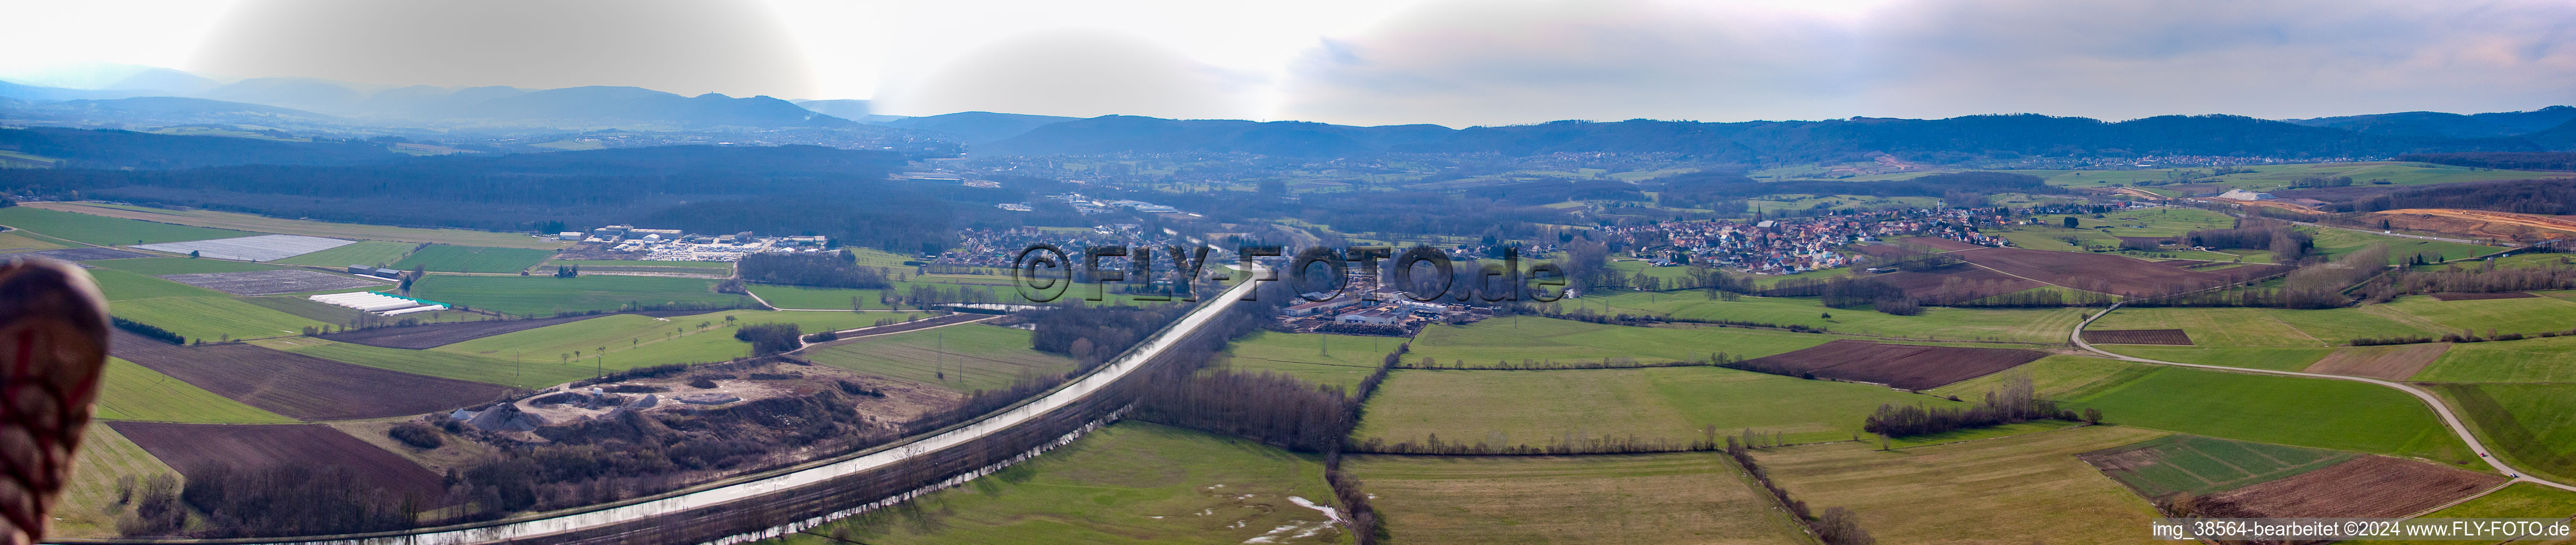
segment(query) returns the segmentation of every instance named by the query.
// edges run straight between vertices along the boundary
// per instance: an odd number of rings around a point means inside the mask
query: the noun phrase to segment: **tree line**
[[[737,277],[751,282],[834,288],[865,289],[883,289],[890,286],[887,271],[880,267],[857,266],[853,254],[842,251],[815,253],[795,253],[767,252],[744,255],[736,263]]]
[[[118,328],[142,336],[178,345],[185,345],[187,339],[184,337],[159,327],[130,320],[120,317],[111,316],[111,323]]]
[[[1863,431],[1889,438],[1923,435],[2047,419],[2079,421],[2076,411],[2060,408],[2055,401],[2037,394],[2029,376],[2015,376],[2001,392],[1989,391],[1982,402],[1966,408],[1883,404],[1871,415],[1865,418]],[[2100,416],[2097,409],[2087,409],[2080,420],[2098,423]]]
[[[1821,516],[1814,513],[1806,502],[1792,498],[1786,490],[1775,483],[1764,468],[1750,455],[1751,445],[1730,436],[1725,439],[1724,452],[1751,477],[1761,484],[1771,500],[1793,515],[1794,519],[1828,545],[1873,545],[1877,542],[1867,531],[1859,526],[1856,514],[1843,507],[1828,507]]]
[[[2398,155],[2396,160],[2493,169],[2522,170],[2576,170],[2576,152],[2466,152],[2462,153],[2421,153]]]

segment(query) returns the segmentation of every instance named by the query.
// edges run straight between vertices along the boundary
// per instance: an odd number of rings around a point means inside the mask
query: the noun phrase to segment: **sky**
[[[843,0],[452,0],[425,2],[322,0],[0,0],[0,11],[21,22],[0,37],[0,77],[34,84],[97,84],[125,65],[170,67],[226,81],[252,77],[313,77],[371,85],[637,86],[678,93],[818,99],[872,99],[877,114],[926,115],[975,110],[1084,117],[1106,115],[1463,126],[1641,118],[1728,121],[2030,113],[2124,119],[2167,114],[2233,114],[2278,119],[2422,110],[2464,113],[2525,110],[2576,102],[2576,1],[2238,0],[1837,0],[1725,1],[1607,0],[1370,1],[1050,0],[849,1]]]

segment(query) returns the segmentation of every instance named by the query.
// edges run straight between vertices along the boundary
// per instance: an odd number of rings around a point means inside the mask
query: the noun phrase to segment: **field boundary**
[[[2370,378],[2291,371],[2285,371],[2163,361],[2124,355],[2101,350],[2082,340],[2082,331],[2094,321],[2118,309],[2123,304],[2115,303],[2080,323],[2069,335],[2070,340],[2078,347],[2112,359],[2151,364],[2209,369],[2231,372],[2277,375],[2363,382],[2398,389],[2414,396],[2432,408],[2448,427],[2477,455],[2499,473],[2514,476],[2506,482],[2530,482],[2570,491],[2576,491],[2576,486],[2535,477],[2524,471],[2512,468],[2493,455],[2447,404],[2434,394],[2400,383]]]

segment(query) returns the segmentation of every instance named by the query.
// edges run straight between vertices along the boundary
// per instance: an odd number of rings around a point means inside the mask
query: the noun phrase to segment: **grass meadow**
[[[2405,264],[2419,254],[2440,256],[2440,260],[2462,259],[2502,251],[2505,247],[2428,240],[2372,234],[2342,229],[2320,228],[2305,228],[2313,237],[2316,251],[2328,257],[2337,257],[2375,245],[2388,245],[2390,264]]]
[[[1566,361],[1627,357],[1645,362],[1707,360],[1714,352],[1745,358],[1765,356],[1807,348],[1842,337],[1828,335],[1717,327],[1630,327],[1527,316],[1503,316],[1464,326],[1437,324],[1427,326],[1416,336],[1406,360],[1417,362],[1426,357],[1447,361],[1468,360],[1478,363],[1521,360]]]
[[[1997,373],[1928,390],[1932,394],[1942,396],[1954,395],[1971,400],[1981,399],[1986,392],[2001,390],[2017,377],[2030,377],[2036,392],[2059,399],[2078,398],[2126,383],[2162,367],[2110,359],[2060,354],[2053,355]]]
[[[2168,307],[2152,308],[2120,308],[2094,322],[2086,329],[2183,329],[2197,346],[2297,346],[2320,347],[2346,343],[2354,338],[2423,335],[2437,335],[2440,324],[2380,305],[2364,305],[2356,307],[2318,310],[2294,310],[2251,308]]]
[[[163,297],[158,298],[112,301],[109,310],[112,315],[162,328],[193,340],[248,339],[300,335],[305,327],[321,327],[334,325],[250,304],[238,299],[227,297]]]
[[[710,305],[750,304],[749,298],[712,292],[714,280],[695,278],[599,275],[586,275],[573,278],[557,278],[550,276],[487,276],[431,275],[414,282],[411,296],[452,304],[463,304],[475,309],[518,315],[549,315],[561,311],[613,310],[632,305],[695,304]]]
[[[2436,332],[2443,333],[2473,331],[2483,335],[2492,330],[2501,333],[2535,333],[2576,329],[2576,302],[2552,297],[2442,301],[2429,296],[2403,296],[2380,307],[2414,316],[2441,326]]]
[[[0,207],[0,224],[57,238],[96,245],[109,246],[189,241],[250,236],[256,233],[108,217],[51,210],[29,206]]]
[[[93,266],[148,276],[177,274],[214,273],[277,270],[283,267],[259,263],[179,257],[161,257],[157,258],[134,258],[91,261],[85,263]]]
[[[388,267],[400,262],[420,245],[413,243],[365,240],[338,247],[276,260],[281,263],[333,267],[344,267],[348,265],[361,265]]]
[[[551,257],[553,251],[521,248],[498,248],[434,244],[420,249],[396,262],[392,268],[405,270],[420,267],[428,271],[472,273],[519,273]]]
[[[2249,374],[2167,367],[2108,390],[2070,401],[2074,407],[2101,409],[2105,422],[2230,439],[2417,457],[2445,463],[2467,463],[2475,457],[2417,398],[2396,390],[2356,381]]]
[[[110,358],[103,374],[95,414],[98,419],[217,424],[254,424],[293,423],[297,421],[211,393],[193,385],[119,358]]]
[[[1324,513],[1297,505],[1291,496],[1329,507],[1334,503],[1320,459],[1245,441],[1129,420],[1106,427],[1047,454],[962,486],[926,495],[901,506],[857,516],[771,542],[789,545],[885,545],[971,543],[996,545],[1080,543],[1115,544],[1168,544],[1235,543],[1270,536],[1265,542],[1350,542],[1336,526],[1308,539],[1288,540],[1294,534],[1322,527]]]
[[[1344,470],[1364,482],[1391,535],[1408,542],[1470,544],[1589,543],[1812,544],[1802,529],[1721,453],[1676,453],[1668,454],[1549,457],[1457,457],[1358,455],[1345,460]]]
[[[87,271],[108,300],[115,301],[169,297],[228,297],[226,293],[158,278],[110,269],[91,269]]]
[[[2205,346],[2138,345],[2095,345],[2100,349],[2118,354],[2155,360],[2208,365],[2294,371],[2301,370],[2322,359],[2336,349],[2320,347],[2253,347]]]
[[[1233,370],[1243,372],[1276,372],[1318,384],[1338,385],[1350,390],[1381,365],[1384,355],[1409,339],[1398,338],[1289,333],[1261,331],[1235,341],[1227,350],[1227,365]]]
[[[2415,376],[2414,380],[2436,382],[2576,382],[2576,335],[2522,340],[2455,344],[2438,359]]]
[[[507,361],[534,361],[600,358],[593,366],[613,370],[664,364],[716,362],[750,355],[750,345],[733,337],[737,326],[764,323],[796,323],[805,333],[866,327],[884,319],[902,320],[915,315],[902,313],[857,313],[734,310],[667,318],[631,314],[611,315],[492,336],[436,347],[434,351]]]
[[[1815,298],[1743,297],[1736,301],[1712,299],[1698,291],[1654,293],[1624,292],[1609,297],[1595,296],[1559,301],[1556,305],[1567,310],[1586,308],[1603,313],[1663,315],[1686,319],[1725,320],[1819,327],[1837,333],[1921,339],[2063,343],[2067,332],[2082,320],[2085,311],[2078,309],[1987,309],[1930,307],[1918,316],[1897,316],[1866,309],[1835,309],[1822,306]]]
[[[378,347],[309,338],[295,338],[272,343],[272,347],[283,348],[293,352],[331,360],[410,373],[531,389],[536,389],[595,376],[598,368],[588,361],[570,362],[550,355],[514,360],[512,354],[489,357],[434,350],[410,350]]]
[[[1069,372],[1077,367],[1071,358],[1031,349],[1031,331],[980,324],[964,324],[864,338],[806,351],[802,354],[815,363],[849,370],[936,385],[961,392],[1008,387],[1024,377]]]
[[[1838,443],[1757,449],[1753,457],[1794,497],[1820,510],[1831,505],[1850,508],[1879,543],[2108,543],[2141,541],[2148,519],[2159,516],[2148,503],[2072,455],[2160,437],[2164,432],[2121,426],[2090,426],[1973,442],[1883,451],[1874,443]]]
[[[2445,383],[2432,388],[2444,396],[2492,449],[2493,455],[2502,456],[2518,468],[2565,482],[2576,475],[2576,384],[2477,384]]]
[[[138,482],[155,475],[166,475],[176,479],[180,474],[104,423],[93,421],[85,432],[83,442],[73,461],[74,470],[64,485],[64,491],[52,514],[58,519],[51,522],[48,537],[108,537],[116,535],[116,519],[127,508],[119,503],[119,480],[130,478]]]
[[[0,231],[0,251],[33,250],[54,249],[70,247],[72,245],[56,242],[60,239],[38,235],[28,231],[14,230]]]
[[[1382,439],[1387,443],[1427,441],[1435,433],[1445,442],[1484,442],[1497,446],[1526,444],[1539,447],[1559,438],[1633,437],[1684,442],[1704,439],[1703,426],[1714,426],[1720,436],[1750,428],[1759,433],[1782,433],[1789,442],[1844,441],[1859,434],[1864,418],[1883,403],[1966,406],[1937,397],[1904,393],[1877,386],[1797,378],[1712,367],[1696,366],[1634,369],[1499,371],[1441,370],[1401,370],[1393,372],[1368,403],[1361,425],[1353,433],[1354,439]]]

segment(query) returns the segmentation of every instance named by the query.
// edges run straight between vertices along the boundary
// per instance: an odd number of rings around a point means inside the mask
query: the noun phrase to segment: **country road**
[[[1028,401],[933,434],[906,439],[857,456],[773,474],[738,477],[622,504],[572,509],[520,519],[423,529],[418,531],[364,536],[324,536],[304,539],[288,538],[263,542],[346,545],[465,545],[517,541],[635,522],[725,505],[783,491],[821,484],[839,477],[862,473],[983,438],[1081,401],[1133,372],[1221,314],[1261,282],[1241,282],[1189,312],[1171,326],[1086,375]],[[67,542],[110,543],[152,541],[104,539],[100,540],[63,540]],[[227,544],[246,545],[254,541],[226,540]]]
[[[2510,467],[2490,452],[2448,406],[2432,393],[2403,383],[2340,375],[2258,369],[2152,360],[2113,353],[2096,348],[2083,340],[2082,333],[2091,323],[2117,309],[2121,305],[2116,303],[2101,312],[2087,318],[2070,333],[2070,341],[2080,348],[2114,359],[2152,364],[2213,369],[2235,372],[2320,378],[2364,382],[2397,389],[2411,394],[2430,406],[2444,421],[2480,458],[2500,473],[2508,475],[2519,475],[2512,480],[2539,484],[2576,492],[2576,486],[2537,478],[2526,472]]]

